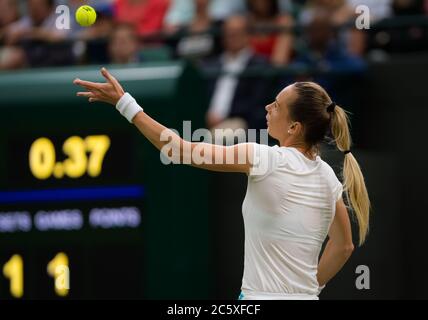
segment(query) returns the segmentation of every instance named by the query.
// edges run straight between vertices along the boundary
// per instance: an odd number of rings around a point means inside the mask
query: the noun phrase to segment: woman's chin
[[[268,136],[274,139],[276,139],[273,134],[275,134],[271,131],[273,130],[268,126],[267,125],[267,130],[266,128]]]

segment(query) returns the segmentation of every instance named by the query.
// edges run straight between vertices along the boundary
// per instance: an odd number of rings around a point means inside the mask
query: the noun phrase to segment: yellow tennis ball
[[[87,5],[83,5],[77,9],[75,16],[76,20],[81,26],[86,27],[93,25],[95,23],[97,16],[96,12],[92,7]]]

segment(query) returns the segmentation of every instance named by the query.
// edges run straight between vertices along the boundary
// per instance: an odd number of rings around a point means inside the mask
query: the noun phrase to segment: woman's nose
[[[265,108],[266,111],[269,112],[270,105],[266,105]]]

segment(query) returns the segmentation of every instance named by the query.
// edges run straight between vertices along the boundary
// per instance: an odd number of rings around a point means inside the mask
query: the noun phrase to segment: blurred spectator
[[[220,43],[221,41],[219,36],[216,32],[220,27],[219,22],[214,22],[209,14],[209,6],[210,0],[193,0],[196,10],[195,16],[189,25],[180,28],[175,34],[170,42],[171,45],[175,47],[176,56],[183,58],[198,59],[205,58],[220,52]]]
[[[169,0],[116,0],[114,7],[114,17],[117,22],[123,22],[133,24],[136,28],[139,35],[142,36],[152,35],[162,31],[164,18],[169,6]]]
[[[369,10],[370,20],[370,28],[378,22],[385,19],[391,17],[392,13],[392,0],[347,0],[347,4],[353,11],[355,13],[358,6],[362,5],[366,6]],[[348,39],[344,39],[347,44],[347,48],[349,52],[355,55],[362,56],[367,52],[368,48],[368,43],[370,40],[369,32],[366,30],[360,31],[353,28],[347,33]],[[342,34],[346,34],[344,31]]]
[[[206,65],[206,67],[215,70],[221,70],[222,74],[217,80],[209,84],[211,100],[206,119],[208,128],[252,128],[257,129],[265,126],[265,114],[263,102],[266,97],[266,83],[256,76],[248,76],[240,77],[241,73],[251,68],[264,68],[269,64],[264,58],[259,56],[254,53],[250,45],[250,37],[248,20],[242,16],[236,16],[228,19],[225,23],[223,27],[224,53]]]
[[[18,4],[17,0],[0,0],[0,65],[0,69],[11,69],[19,67],[23,58],[18,55],[22,54],[19,50],[13,47],[9,46],[1,46],[4,41],[5,34],[8,26],[19,19],[19,11]]]
[[[311,20],[306,27],[305,32],[306,48],[299,53],[292,65],[307,67],[322,72],[314,79],[326,88],[333,91],[337,88],[334,84],[330,82],[330,77],[323,75],[323,72],[355,72],[357,73],[365,69],[365,64],[363,60],[355,56],[350,55],[336,39],[334,35],[334,25],[329,11],[325,10],[320,10]]]
[[[120,24],[115,26],[111,34],[109,42],[109,46],[108,51],[109,51],[110,63],[119,64],[123,64],[134,63],[139,62],[139,55],[140,45],[139,38],[133,25],[125,24]]]
[[[0,0],[0,40],[1,38],[5,28],[12,23],[18,20],[19,18],[19,10],[17,0]]]
[[[326,10],[321,10],[308,21],[306,26],[303,31],[303,45],[300,45],[296,48],[297,52],[296,56],[290,65],[290,69],[297,71],[297,73],[285,74],[280,78],[277,85],[277,90],[296,81],[314,81],[320,84],[329,91],[334,100],[338,101],[351,103],[352,99],[348,94],[350,88],[357,82],[362,80],[366,66],[363,59],[349,54],[341,42],[337,41],[335,34],[334,24],[331,20],[330,12]]]
[[[316,15],[318,11],[324,11],[326,10],[330,12],[331,22],[335,27],[344,25],[350,21],[355,15],[355,13],[352,6],[350,6],[347,0],[308,0],[300,16],[300,21],[305,25],[309,23],[312,19],[314,15]],[[363,0],[359,1],[362,2]]]
[[[189,24],[193,21],[197,10],[196,6],[193,0],[171,0],[172,2],[169,10],[165,18],[164,25],[165,23],[165,30],[170,33],[174,33],[180,28]],[[208,9],[210,19],[214,21],[222,21],[233,15],[245,13],[245,4],[244,0],[209,0]]]
[[[54,0],[27,0],[27,14],[17,21],[9,26],[6,31],[6,43],[13,45],[24,39],[28,39],[48,41],[59,41],[65,39],[68,31],[66,30],[60,30],[56,28],[56,18]]]
[[[251,44],[255,52],[264,56],[274,65],[286,65],[290,61],[293,49],[293,35],[292,30],[280,32],[268,32],[274,28],[291,28],[293,25],[293,20],[290,14],[280,14],[279,5],[277,0],[247,0],[251,28],[256,31],[251,38]]]
[[[299,53],[295,61],[302,62],[311,66],[326,70],[343,67],[358,67],[362,66],[362,60],[351,55],[344,49],[336,39],[334,29],[334,25],[329,11],[325,10],[321,10],[313,17],[305,29],[305,38],[307,45],[307,47],[305,51]]]
[[[68,30],[60,30],[56,28],[55,0],[27,0],[27,14],[17,21],[8,26],[5,32],[5,42],[9,50],[15,52],[6,59],[2,64],[1,68],[17,68],[27,65],[35,67],[46,66],[64,65],[73,63],[73,58],[71,44],[62,42],[67,38]]]
[[[337,34],[342,44],[350,54],[358,56],[364,56],[366,49],[366,37],[364,31],[354,28],[356,16],[355,8],[349,4],[349,1],[345,0],[312,0],[308,2],[306,7],[301,14],[300,21],[302,25],[307,25],[314,15],[317,15],[319,11],[328,11],[330,15],[332,25],[338,32]]]

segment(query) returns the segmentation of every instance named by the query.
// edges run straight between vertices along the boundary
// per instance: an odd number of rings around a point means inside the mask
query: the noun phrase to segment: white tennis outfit
[[[335,214],[336,202],[342,197],[343,187],[331,167],[318,156],[312,161],[295,148],[254,144],[253,166],[249,174],[246,196],[242,207],[245,229],[245,251],[244,272],[240,298],[252,300],[261,299],[275,300],[281,299],[318,300],[317,270],[319,254]]]

